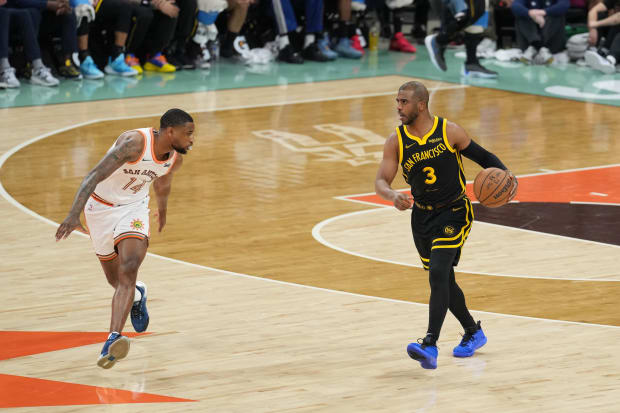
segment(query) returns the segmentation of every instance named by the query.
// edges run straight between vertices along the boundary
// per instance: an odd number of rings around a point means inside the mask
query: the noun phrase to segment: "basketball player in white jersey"
[[[160,118],[160,129],[146,128],[124,132],[101,160],[82,181],[69,213],[56,232],[56,241],[64,239],[75,229],[86,231],[80,223],[80,213],[84,210],[86,224],[95,250],[107,279],[115,290],[112,301],[112,310],[109,336],[103,347],[97,365],[103,368],[111,368],[117,360],[124,358],[129,350],[129,340],[121,334],[130,310],[132,324],[136,332],[144,332],[150,322],[146,306],[146,285],[137,280],[137,272],[147,252],[149,236],[149,189],[151,182],[157,199],[159,229],[160,233],[166,223],[167,201],[171,188],[172,175],[182,166],[182,154],[186,154],[193,144],[194,124],[191,115],[179,109],[170,109]]]

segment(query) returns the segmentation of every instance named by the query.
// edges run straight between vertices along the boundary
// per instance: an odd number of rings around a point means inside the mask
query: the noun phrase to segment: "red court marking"
[[[104,404],[139,403],[186,402],[195,402],[193,400],[108,388],[33,378],[10,375],[0,374],[0,408],[47,406],[87,405]]]
[[[620,165],[602,168],[585,170],[553,173],[519,178],[519,189],[515,200],[523,202],[553,202],[557,203],[580,202],[605,203],[620,203]],[[392,205],[392,203],[384,200],[374,193],[369,195],[351,196],[345,197],[345,199],[361,201],[381,205]],[[473,183],[468,183],[467,188],[467,193],[471,200],[477,200],[473,194]],[[592,195],[591,192],[608,195],[606,196]],[[410,190],[404,190],[400,192],[410,194]]]
[[[33,378],[12,375],[0,374],[0,408],[44,406],[86,405],[95,404],[144,403],[176,402],[194,402],[194,400],[94,386]],[[18,357],[94,344],[101,344],[107,339],[108,333],[104,332],[54,332],[32,331],[0,331],[0,361]],[[131,337],[141,336],[151,333],[122,333],[126,336]],[[92,368],[97,369],[93,364]]]
[[[0,361],[12,358],[53,351],[99,343],[103,344],[107,338],[108,333],[102,332],[55,332],[33,331],[0,331]],[[137,334],[139,333],[123,333],[124,336],[133,337],[150,333]]]

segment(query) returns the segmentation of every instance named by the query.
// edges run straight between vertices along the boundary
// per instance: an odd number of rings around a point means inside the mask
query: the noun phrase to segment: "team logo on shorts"
[[[455,231],[454,227],[450,226],[446,226],[445,228],[444,226],[444,233],[447,235],[452,235],[456,232]]]
[[[130,225],[133,229],[140,230],[144,229],[144,224],[141,220],[137,219],[134,219],[131,223]]]

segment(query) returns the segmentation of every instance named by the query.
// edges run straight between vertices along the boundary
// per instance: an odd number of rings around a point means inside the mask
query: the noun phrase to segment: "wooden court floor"
[[[2,272],[6,285],[1,291],[0,407],[22,407],[17,411],[261,411],[399,411],[450,412],[613,411],[620,398],[620,360],[615,354],[620,337],[618,244],[537,231],[535,224],[496,225],[489,222],[477,223],[465,248],[457,278],[490,340],[472,359],[453,359],[450,351],[459,341],[457,322],[448,314],[442,333],[438,369],[426,372],[406,356],[405,346],[425,333],[429,282],[419,266],[409,231],[409,215],[376,205],[343,200],[347,196],[371,193],[383,142],[397,124],[394,99],[397,88],[409,78],[391,76],[368,79],[2,110],[0,120],[5,127],[0,145],[3,198],[0,203],[4,226]],[[171,106],[189,110],[196,118],[197,142],[173,184],[166,230],[154,236],[140,277],[149,285],[150,334],[134,338],[129,357],[107,372],[94,367],[108,321],[110,293],[87,238],[77,234],[61,244],[53,242],[54,223],[62,221],[81,179],[124,129],[157,125],[158,116]],[[521,179],[520,204],[508,206],[502,223],[548,203],[606,208],[605,215],[594,209],[553,221],[560,234],[580,225],[602,233],[619,228],[617,176],[618,140],[617,108],[429,81],[432,112],[462,124],[480,144],[497,154]],[[472,181],[480,167],[466,160],[466,177]],[[400,176],[393,186],[406,188]]]

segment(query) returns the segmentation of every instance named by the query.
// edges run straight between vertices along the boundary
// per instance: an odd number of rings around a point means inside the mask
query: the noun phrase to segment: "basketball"
[[[508,203],[513,187],[513,180],[508,171],[493,167],[482,170],[476,177],[473,184],[475,196],[482,205],[491,208],[499,207]]]

